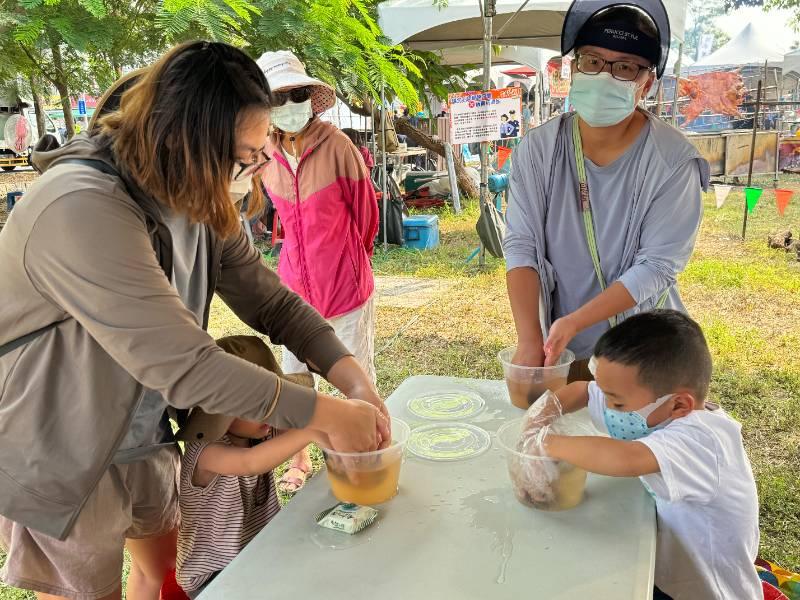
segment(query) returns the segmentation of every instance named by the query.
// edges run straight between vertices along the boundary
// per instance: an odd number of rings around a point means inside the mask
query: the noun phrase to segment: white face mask
[[[252,177],[244,177],[240,180],[236,180],[232,174],[229,190],[232,203],[238,203],[247,193],[251,191],[252,181]],[[238,168],[233,169],[238,171]]]
[[[290,100],[283,105],[271,109],[271,119],[274,126],[282,131],[286,133],[299,133],[308,123],[313,117],[313,112],[311,104],[311,98],[301,103],[295,103]]]

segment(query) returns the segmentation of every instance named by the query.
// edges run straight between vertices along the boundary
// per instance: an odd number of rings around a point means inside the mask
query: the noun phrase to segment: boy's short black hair
[[[607,331],[597,342],[594,353],[597,358],[604,358],[609,361],[639,368],[639,382],[659,396],[669,394],[677,388],[687,388],[693,391],[697,400],[706,400],[712,373],[712,360],[707,343],[701,328],[696,322],[681,312],[662,309],[635,315]]]

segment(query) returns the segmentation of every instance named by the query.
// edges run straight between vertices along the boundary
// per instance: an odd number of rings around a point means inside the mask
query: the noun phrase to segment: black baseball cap
[[[606,0],[574,0],[567,12],[561,34],[561,51],[564,56],[581,45],[593,45],[640,56],[650,61],[656,68],[656,74],[660,79],[665,69],[669,51],[671,34],[668,15],[661,0],[635,0],[624,2],[610,2]],[[651,20],[657,33],[657,38],[652,37],[635,25],[635,20],[624,18],[603,19],[601,14],[612,8],[617,7],[639,12]]]

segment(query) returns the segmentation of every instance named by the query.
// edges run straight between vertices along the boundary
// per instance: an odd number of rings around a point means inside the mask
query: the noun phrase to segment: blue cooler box
[[[416,216],[403,217],[403,226],[405,242],[403,247],[418,249],[422,250],[436,248],[439,244],[439,237],[438,216],[434,215],[414,215]]]

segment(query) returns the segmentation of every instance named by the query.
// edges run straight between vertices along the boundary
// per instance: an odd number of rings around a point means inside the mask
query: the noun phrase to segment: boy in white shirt
[[[596,382],[575,382],[557,392],[564,414],[587,406],[595,426],[612,437],[588,437],[542,436],[544,453],[595,473],[612,476],[638,476],[656,501],[658,531],[654,598],[681,600],[761,600],[764,593],[754,565],[759,541],[757,489],[743,445],[740,424],[715,405],[706,402],[712,370],[711,357],[700,326],[685,315],[674,310],[659,310],[631,317],[604,334],[595,346]]]

